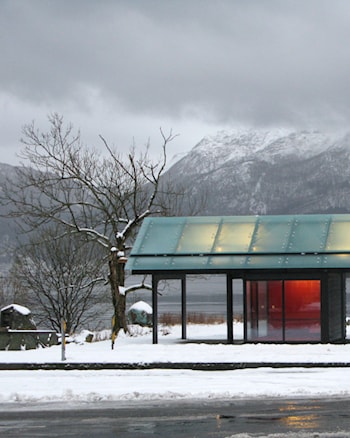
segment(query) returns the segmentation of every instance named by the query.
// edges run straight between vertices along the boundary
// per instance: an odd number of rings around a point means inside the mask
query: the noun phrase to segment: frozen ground
[[[350,368],[289,368],[277,369],[264,367],[257,369],[250,369],[230,371],[152,370],[44,371],[0,371],[0,403],[19,402],[57,402],[61,401],[82,402],[125,400],[146,400],[200,398],[208,399],[237,397],[242,398],[261,397],[348,396],[350,392]],[[291,345],[269,345],[265,344],[247,345],[235,345],[195,343],[184,343],[180,341],[181,333],[179,326],[161,328],[159,332],[159,345],[153,345],[151,331],[134,327],[134,336],[120,335],[112,352],[109,340],[90,343],[83,342],[85,335],[76,338],[76,342],[67,344],[66,349],[66,362],[226,362],[341,362],[350,362],[350,344],[343,345],[315,344]],[[61,361],[61,346],[25,351],[0,351],[0,363],[13,362],[46,363]],[[188,337],[194,339],[225,338],[226,325],[207,326],[199,325],[188,325]],[[235,326],[235,332],[238,336],[240,328]]]

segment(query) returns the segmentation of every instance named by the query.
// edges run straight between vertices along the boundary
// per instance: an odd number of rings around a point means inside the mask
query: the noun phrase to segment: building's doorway
[[[320,280],[255,280],[253,281],[246,281],[245,290],[245,307],[246,311],[245,324],[245,336],[247,341],[278,341],[282,342],[305,341],[321,341],[321,284]]]

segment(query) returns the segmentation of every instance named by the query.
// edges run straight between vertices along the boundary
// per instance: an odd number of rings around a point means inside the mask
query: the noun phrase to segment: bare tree
[[[54,222],[64,227],[64,234],[82,233],[90,240],[104,248],[109,260],[109,280],[114,312],[112,330],[112,349],[116,337],[120,329],[127,331],[125,308],[126,299],[124,285],[125,278],[124,265],[131,241],[144,218],[150,215],[160,214],[168,208],[160,201],[159,192],[161,178],[166,166],[167,146],[175,137],[171,132],[167,135],[160,129],[162,142],[160,158],[155,162],[150,159],[147,145],[144,151],[137,154],[133,147],[125,157],[112,149],[104,138],[100,136],[107,156],[85,147],[82,143],[79,132],[74,132],[72,125],[65,125],[61,116],[54,114],[49,119],[50,129],[46,132],[39,131],[34,123],[24,126],[22,142],[24,146],[22,157],[29,165],[19,167],[16,181],[11,181],[4,189],[2,200],[11,207],[11,216],[20,218],[22,222],[30,231]],[[168,206],[172,202],[167,198]]]
[[[15,272],[15,264],[13,264],[11,268],[7,271],[2,274],[0,278],[0,308],[7,306],[11,304],[15,303],[19,304],[23,306],[29,306],[29,295],[27,290],[23,286],[20,282],[16,273]]]
[[[51,329],[59,331],[63,319],[66,323],[67,333],[72,333],[81,325],[88,323],[94,319],[93,308],[102,298],[97,296],[96,286],[105,280],[101,270],[102,259],[95,246],[81,235],[65,236],[58,239],[59,230],[52,228],[40,231],[30,239],[29,243],[19,249],[16,255],[9,279],[20,289],[26,292],[25,299],[33,311],[37,322],[47,324]]]
[[[9,287],[9,284],[7,276],[1,276],[0,279],[0,308],[4,307],[14,302],[14,295]]]

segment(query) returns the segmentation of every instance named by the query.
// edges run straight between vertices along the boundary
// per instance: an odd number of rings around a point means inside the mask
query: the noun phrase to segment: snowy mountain
[[[191,188],[191,205],[197,198],[205,199],[205,204],[197,214],[210,215],[314,213],[337,212],[350,212],[350,134],[327,134],[319,132],[297,131],[279,129],[277,130],[244,130],[228,132],[222,131],[213,136],[203,138],[189,153],[171,167],[166,174],[166,179],[171,180],[172,184]],[[188,206],[184,205],[182,214],[192,214]]]
[[[8,268],[9,259],[12,257],[13,248],[17,238],[17,233],[14,226],[14,221],[10,219],[3,217],[6,213],[6,207],[0,206],[0,277]],[[3,185],[8,178],[15,178],[15,167],[4,163],[0,163],[0,193],[2,190]]]
[[[15,229],[13,220],[2,217],[6,212],[6,208],[0,205],[0,276],[3,271],[7,269],[10,254],[11,254],[15,241],[17,238],[17,234]],[[2,187],[6,180],[10,178],[15,178],[16,172],[16,167],[9,164],[0,163],[0,192],[2,191]],[[4,265],[7,268],[3,268]]]
[[[183,202],[180,209],[174,214],[221,215],[268,214],[350,212],[350,134],[328,134],[317,132],[301,132],[283,129],[276,130],[250,130],[222,131],[213,136],[204,137],[190,152],[174,164],[163,176],[175,191],[177,186],[189,188],[190,199]],[[13,222],[1,217],[5,209],[0,206],[0,272],[2,262],[8,260],[11,244],[18,236],[13,227]],[[15,177],[15,167],[0,163],[0,188],[8,176]]]

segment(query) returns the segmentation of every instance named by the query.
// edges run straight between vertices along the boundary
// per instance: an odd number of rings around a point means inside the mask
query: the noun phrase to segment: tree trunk
[[[109,267],[110,268],[109,279],[111,288],[112,300],[114,312],[112,320],[112,331],[111,342],[112,340],[111,348],[114,349],[114,344],[120,330],[122,329],[127,333],[126,310],[126,298],[124,290],[125,278],[125,272],[124,270],[125,264],[119,262],[120,257],[119,252],[116,248],[112,248],[110,256]]]

